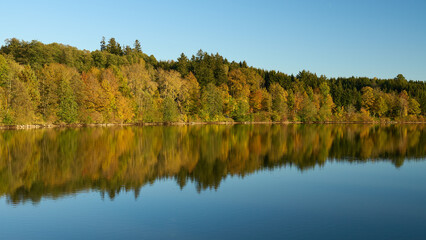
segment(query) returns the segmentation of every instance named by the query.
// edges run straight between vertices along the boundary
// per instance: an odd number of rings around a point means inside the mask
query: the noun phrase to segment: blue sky
[[[29,41],[35,39],[45,43],[58,42],[90,50],[98,49],[102,35],[107,38],[114,37],[123,45],[132,45],[135,39],[140,39],[144,53],[152,54],[162,60],[175,59],[183,52],[190,57],[200,49],[214,53],[218,52],[229,60],[241,61],[246,60],[249,65],[266,69],[272,69],[291,74],[295,74],[304,69],[330,77],[345,76],[361,76],[385,78],[392,78],[401,72],[407,79],[426,80],[426,1],[383,1],[379,0],[335,1],[316,0],[306,1],[221,1],[174,1],[170,0],[146,1],[24,1],[2,1],[0,19],[0,41],[13,37]]]

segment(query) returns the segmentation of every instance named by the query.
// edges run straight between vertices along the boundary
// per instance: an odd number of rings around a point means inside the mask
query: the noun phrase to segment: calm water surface
[[[164,126],[29,130],[21,131],[0,131],[0,239],[426,239],[426,129],[424,125],[379,126],[365,125],[208,125],[204,126]]]

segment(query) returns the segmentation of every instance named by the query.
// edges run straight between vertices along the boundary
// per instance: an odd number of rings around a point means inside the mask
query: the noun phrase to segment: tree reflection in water
[[[0,196],[6,196],[10,203],[17,204],[29,200],[37,204],[43,197],[57,198],[84,190],[97,190],[113,199],[121,190],[134,191],[136,198],[142,186],[163,178],[174,178],[181,187],[185,186],[189,180],[195,183],[198,191],[209,188],[218,188],[222,180],[229,175],[243,176],[261,170],[284,166],[294,166],[302,171],[324,165],[327,161],[348,162],[389,161],[398,168],[407,160],[421,160],[426,154],[426,133],[423,125],[392,125],[386,126],[364,125],[204,125],[202,126],[158,126],[27,130],[17,131],[0,131]]]

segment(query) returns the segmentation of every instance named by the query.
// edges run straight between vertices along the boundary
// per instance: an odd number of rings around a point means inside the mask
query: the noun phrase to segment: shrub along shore
[[[161,122],[121,123],[103,123],[81,124],[45,124],[11,125],[0,125],[0,130],[15,130],[32,129],[55,128],[71,128],[94,127],[111,127],[138,126],[176,126],[199,125],[236,125],[240,124],[253,125],[259,125],[263,124],[267,125],[274,124],[282,125],[295,124],[365,124],[369,125],[374,124],[386,125],[393,124],[426,124],[426,121],[420,122],[421,121],[412,122],[382,121],[378,121],[362,122],[358,121],[332,122],[328,121],[322,122],[293,122],[288,121],[282,122],[275,122],[271,121],[267,122],[240,122],[230,121],[228,122]]]
[[[379,123],[426,122],[426,83],[422,81],[409,81],[401,74],[391,79],[382,79],[361,77],[337,78],[330,78],[303,70],[295,76],[271,70],[266,70],[248,66],[246,62],[229,61],[218,54],[209,54],[201,50],[190,58],[182,54],[177,60],[159,61],[152,55],[144,53],[140,42],[136,40],[133,46],[121,46],[113,37],[107,42],[102,38],[99,50],[89,51],[57,43],[46,44],[36,41],[27,42],[13,38],[7,40],[0,50],[0,128],[29,128],[75,126],[134,125],[190,124],[221,123],[225,124],[244,123],[297,123],[301,122],[314,123]]]

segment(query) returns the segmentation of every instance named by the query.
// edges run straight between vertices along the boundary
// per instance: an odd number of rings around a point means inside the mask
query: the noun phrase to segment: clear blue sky
[[[208,52],[219,53],[230,60],[242,61],[246,60],[249,65],[295,74],[304,69],[331,77],[344,76],[361,76],[385,78],[392,78],[401,72],[407,79],[426,80],[426,0],[414,1],[371,0],[367,1],[323,1],[319,0],[303,1],[218,1],[176,1],[172,0],[166,1],[107,1],[19,1],[2,1],[0,17],[0,41],[13,37],[29,41],[35,39],[45,43],[58,42],[90,50],[98,49],[102,35],[107,38],[114,37],[123,45],[132,45],[135,39],[140,39],[143,51],[161,60],[176,59],[183,52],[190,57],[200,49]]]

